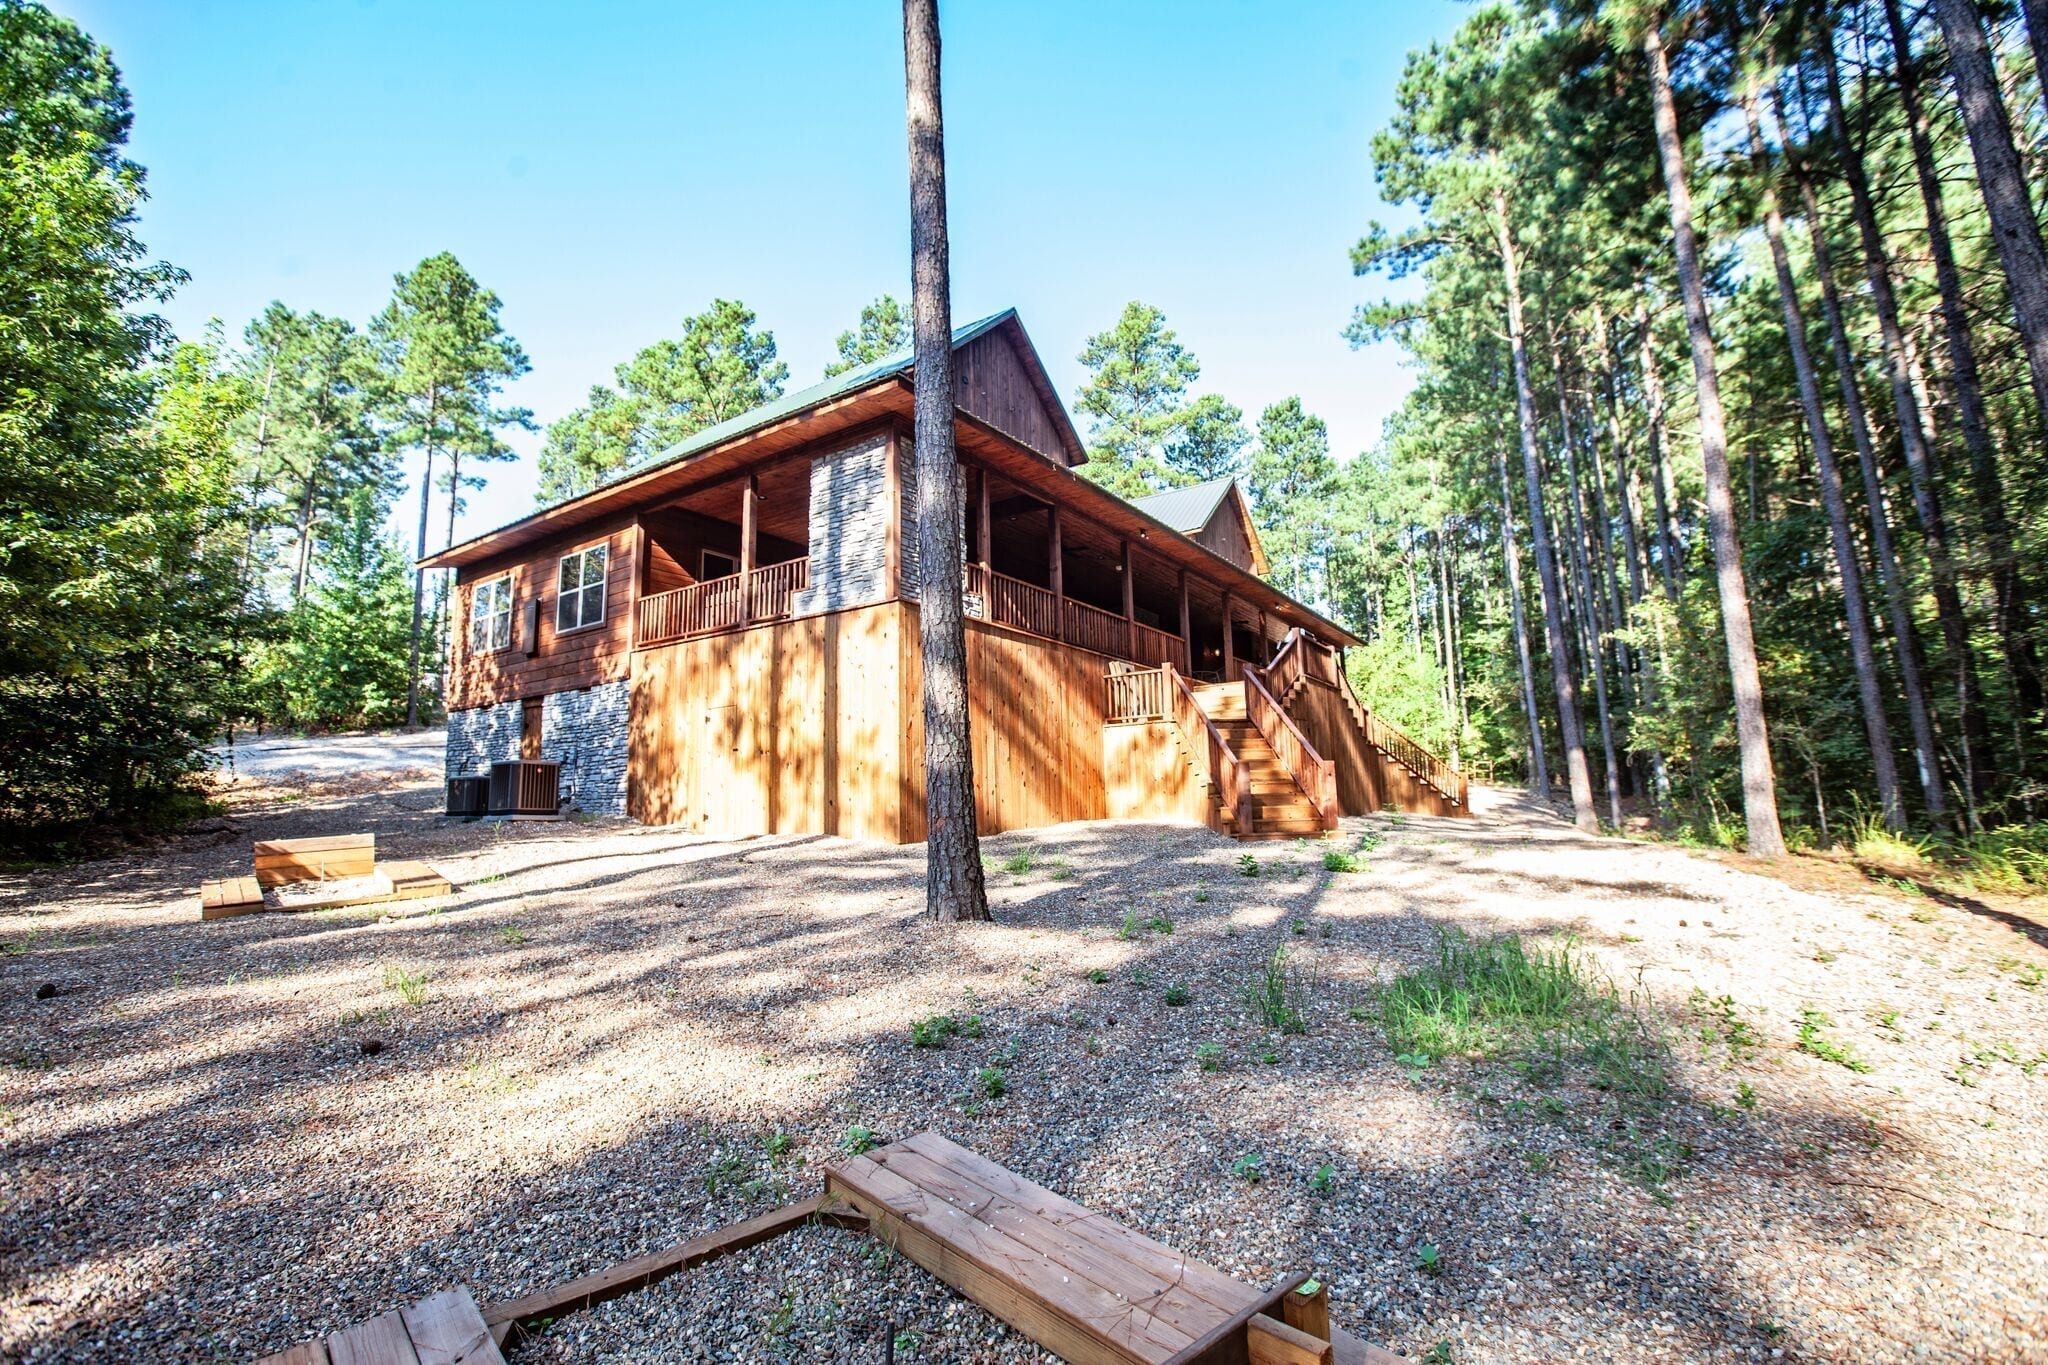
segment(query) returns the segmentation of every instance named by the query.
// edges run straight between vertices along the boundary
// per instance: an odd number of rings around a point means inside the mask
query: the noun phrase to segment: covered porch
[[[1058,507],[995,471],[974,464],[965,469],[967,616],[1150,667],[1170,663],[1183,674],[1209,681],[1236,680],[1243,662],[1264,663],[1285,627],[1222,588],[1153,552],[1148,532],[1129,538]]]
[[[810,472],[808,459],[787,459],[696,491],[640,515],[639,528],[644,547],[636,596],[635,646],[645,647],[789,617],[794,595],[808,584]]]

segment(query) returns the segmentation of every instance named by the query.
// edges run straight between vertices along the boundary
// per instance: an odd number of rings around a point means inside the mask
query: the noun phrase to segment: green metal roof
[[[1205,527],[1235,481],[1230,476],[1129,500],[1133,506],[1176,531],[1189,534]]]
[[[595,492],[613,482],[673,464],[732,439],[863,388],[890,376],[914,369],[914,352],[906,350],[838,374],[697,432],[642,463],[621,468],[588,491]],[[952,336],[955,351],[1017,314],[1014,307],[958,328]],[[587,491],[536,510],[541,512],[588,495]]]

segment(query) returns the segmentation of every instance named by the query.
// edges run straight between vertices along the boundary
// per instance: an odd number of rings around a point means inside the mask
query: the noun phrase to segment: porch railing
[[[1116,658],[1128,657],[1128,640],[1125,617],[1068,598],[1065,604],[1065,637],[1068,643]]]
[[[1152,668],[1139,671],[1112,672],[1106,676],[1106,720],[1114,723],[1169,719],[1173,716],[1171,682],[1164,668]]]
[[[1059,599],[1051,591],[971,563],[965,565],[964,590],[981,602],[980,618],[1050,638],[1059,638]]]
[[[1184,640],[1177,635],[1138,623],[1133,623],[1134,644],[1133,662],[1150,667],[1171,664],[1183,673],[1187,671],[1188,664]]]
[[[794,594],[808,585],[809,559],[799,558],[642,597],[637,606],[637,639],[642,647],[738,628],[751,623],[786,618],[790,613]]]

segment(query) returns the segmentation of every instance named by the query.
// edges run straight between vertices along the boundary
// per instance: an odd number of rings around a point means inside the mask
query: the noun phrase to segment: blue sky
[[[899,7],[884,0],[822,4],[466,4],[445,0],[53,0],[114,52],[137,105],[132,154],[150,170],[145,242],[192,276],[167,312],[184,335],[218,315],[234,334],[272,298],[365,322],[387,299],[393,273],[448,248],[504,300],[503,318],[534,364],[509,395],[545,422],[568,412],[621,361],[718,297],[742,298],[774,332],[795,387],[814,381],[861,304],[886,290],[908,298],[908,221]],[[1016,305],[1068,402],[1083,376],[1075,355],[1133,297],[1158,305],[1204,366],[1201,382],[1250,414],[1294,392],[1327,421],[1340,457],[1369,445],[1409,382],[1392,348],[1353,352],[1340,331],[1364,288],[1350,277],[1345,253],[1379,206],[1366,153],[1407,50],[1453,29],[1468,10],[1448,0],[1395,4],[956,2],[942,7],[955,316],[960,321]],[[514,438],[526,459],[494,468],[460,523],[465,535],[529,511],[538,435]]]

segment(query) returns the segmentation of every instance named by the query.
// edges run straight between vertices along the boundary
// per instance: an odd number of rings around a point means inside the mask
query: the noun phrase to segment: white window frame
[[[512,644],[514,605],[511,574],[507,573],[477,583],[471,591],[469,645],[472,653],[482,654],[510,648]]]
[[[700,551],[700,581],[710,581],[714,579],[736,575],[740,568],[740,560],[738,555],[710,548],[705,548]],[[713,556],[731,565],[731,571],[726,574],[711,574],[710,563]]]
[[[557,571],[556,634],[563,634],[600,625],[606,618],[610,561],[608,540],[581,547],[560,558]],[[584,615],[581,605],[592,587],[597,589],[597,610],[594,616]],[[594,555],[599,556],[600,567],[594,584],[588,577],[590,557]],[[578,619],[572,623],[565,620],[564,611],[572,601],[578,603]],[[576,587],[568,587],[566,576],[572,563],[577,566]]]

